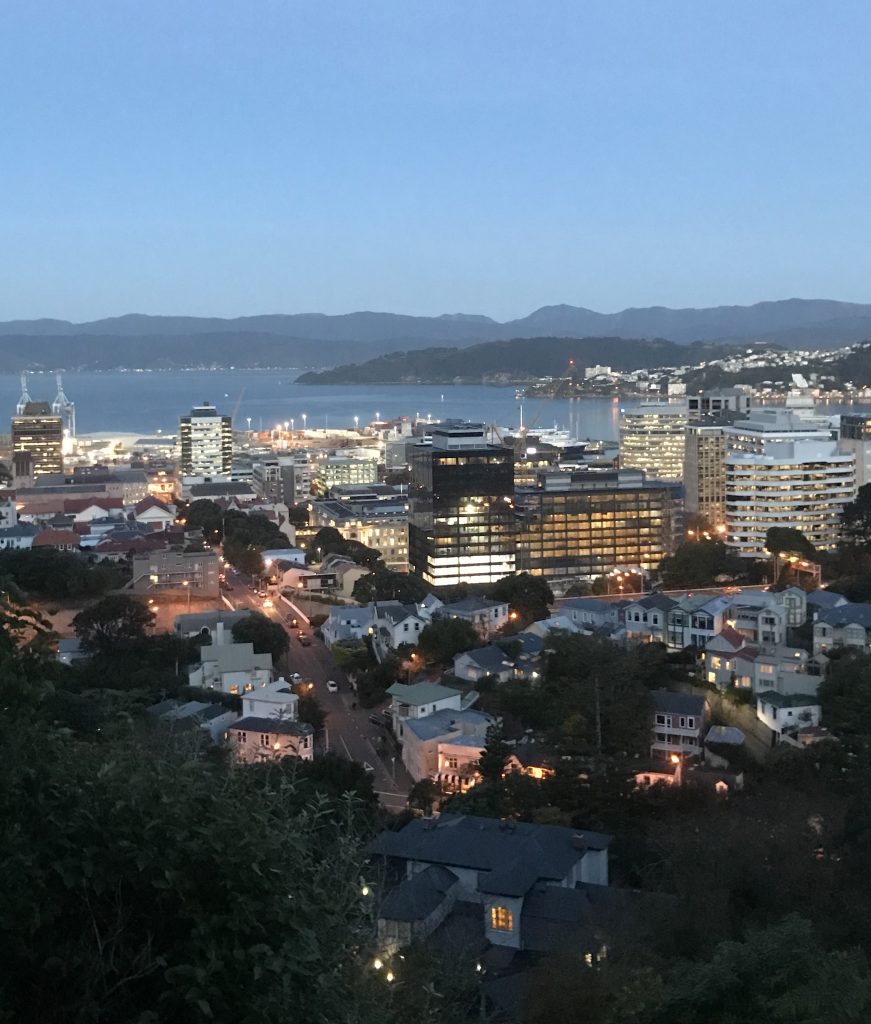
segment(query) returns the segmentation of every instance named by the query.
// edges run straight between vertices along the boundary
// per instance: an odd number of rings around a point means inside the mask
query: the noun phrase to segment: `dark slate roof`
[[[658,593],[651,593],[640,598],[636,603],[645,608],[655,608],[666,612],[677,604],[675,600],[664,594]]]
[[[820,612],[817,617],[816,622],[825,623],[834,627],[841,627],[852,624],[859,624],[866,628],[871,627],[871,603],[849,603]]]
[[[414,874],[390,891],[380,905],[378,917],[382,919],[401,921],[418,921],[423,920],[433,913],[442,902],[448,892],[458,881],[457,876],[447,869],[438,865],[431,865],[423,871]]]
[[[841,594],[825,589],[819,589],[807,594],[806,601],[808,605],[821,609],[830,609],[836,606],[841,602],[844,602],[844,598]]]
[[[540,654],[544,648],[544,642],[542,638],[530,633],[524,631],[509,639],[521,642],[520,653],[529,656]]]
[[[676,693],[664,690],[657,690],[653,693],[655,710],[660,713],[701,716],[704,712],[705,701],[704,697],[687,694]]]
[[[370,846],[370,853],[453,867],[463,867],[490,873],[479,878],[479,891],[503,895],[523,895],[538,879],[560,881],[568,876],[573,866],[587,850],[606,850],[612,837],[601,833],[521,822],[504,823],[498,819],[454,814],[443,814],[434,820],[415,819],[398,832],[383,832]]]
[[[498,646],[490,645],[485,647],[465,652],[464,655],[472,660],[481,668],[488,672],[496,673],[501,672],[512,665],[512,661]]]
[[[148,713],[159,717],[178,708],[181,704],[178,700],[169,698],[148,707],[146,710]]]
[[[440,610],[442,614],[449,614],[453,612],[462,612],[473,613],[481,611],[485,611],[500,607],[507,606],[507,602],[502,602],[490,600],[485,598],[469,597],[447,604]]]
[[[295,722],[256,716],[249,716],[238,720],[229,727],[234,730],[290,735],[303,736],[310,735],[313,731],[312,726],[304,722]]]

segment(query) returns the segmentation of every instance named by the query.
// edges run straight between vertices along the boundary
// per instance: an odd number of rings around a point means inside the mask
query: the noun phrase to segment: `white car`
[[[337,693],[339,688],[337,682],[334,680],[328,680],[326,684],[328,692],[333,693]]]

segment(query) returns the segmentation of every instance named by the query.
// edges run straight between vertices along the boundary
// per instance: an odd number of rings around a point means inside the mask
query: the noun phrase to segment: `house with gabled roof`
[[[700,756],[705,732],[706,701],[704,697],[660,689],[653,692],[653,711],[651,756],[656,759],[670,759],[674,756],[680,758]]]
[[[507,602],[502,602],[476,597],[468,597],[461,600],[448,603],[438,610],[438,614],[445,617],[458,618],[471,624],[482,639],[488,639],[500,630],[509,620],[509,606]]]
[[[468,682],[474,683],[487,676],[493,677],[501,682],[510,679],[515,673],[515,662],[507,656],[503,650],[495,644],[460,653],[453,658],[454,670],[454,675],[458,678]]]

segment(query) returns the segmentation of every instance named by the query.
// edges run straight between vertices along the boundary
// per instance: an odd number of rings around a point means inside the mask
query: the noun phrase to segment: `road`
[[[296,672],[315,685],[314,694],[327,713],[325,742],[328,748],[339,755],[371,766],[374,770],[374,787],[381,803],[393,812],[406,808],[406,798],[413,781],[399,757],[380,756],[376,748],[376,741],[386,730],[369,722],[368,717],[373,711],[353,707],[355,702],[352,688],[344,673],[335,665],[323,643],[312,637],[310,646],[302,646],[297,637],[298,629],[291,626],[290,621],[300,610],[293,611],[277,596],[272,597],[275,603],[273,609],[263,608],[263,599],[251,592],[240,578],[231,575],[233,590],[225,596],[238,608],[249,608],[260,611],[282,624],[290,636],[290,649],[287,656],[286,675]],[[329,693],[325,683],[331,679],[339,684],[339,693]]]

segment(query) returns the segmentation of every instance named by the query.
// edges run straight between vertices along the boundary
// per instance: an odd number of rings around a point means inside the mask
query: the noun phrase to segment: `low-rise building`
[[[176,615],[174,622],[175,631],[180,636],[190,638],[201,636],[208,638],[208,643],[222,645],[233,642],[231,635],[233,626],[251,616],[249,611],[234,611],[224,608],[214,610]]]
[[[312,760],[314,756],[313,727],[306,722],[287,721],[251,716],[245,716],[228,728],[228,739],[233,746],[236,757],[243,762],[256,763],[291,756],[306,760]]]
[[[849,647],[871,653],[871,603],[847,603],[818,613],[813,623],[813,654],[824,654],[834,649]]]
[[[220,690],[225,693],[242,694],[266,685],[272,679],[272,656],[268,653],[256,654],[251,643],[227,643],[220,645],[204,645],[200,650],[200,664],[189,668],[189,685]]]
[[[757,694],[756,705],[758,719],[775,733],[778,741],[788,737],[794,738],[801,729],[811,728],[820,725],[821,707],[815,698],[800,694],[785,695],[768,690]]]
[[[653,732],[651,746],[651,756],[657,759],[670,759],[672,755],[682,758],[700,755],[705,728],[705,717],[706,703],[704,697],[661,690],[653,692]]]
[[[34,539],[40,532],[40,528],[30,523],[20,522],[15,525],[0,529],[0,550],[29,550],[32,546]]]
[[[509,606],[507,602],[494,601],[484,598],[471,597],[443,605],[438,614],[445,617],[460,619],[470,623],[483,639],[488,639],[504,627],[509,621]]]
[[[492,677],[501,682],[507,681],[515,675],[515,663],[501,648],[495,645],[488,646],[460,653],[453,658],[454,670],[454,675],[458,678],[468,682],[474,683],[485,677]]]
[[[188,552],[173,550],[155,550],[148,553],[135,555],[133,559],[132,589],[134,593],[155,596],[162,594],[172,594],[183,597],[189,594],[191,599],[206,598],[215,598],[219,596],[219,579],[222,563],[220,556],[213,551],[197,552]]]

